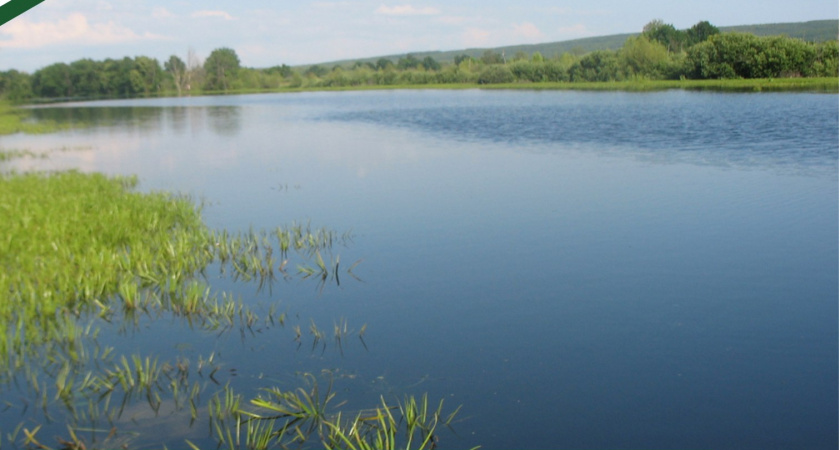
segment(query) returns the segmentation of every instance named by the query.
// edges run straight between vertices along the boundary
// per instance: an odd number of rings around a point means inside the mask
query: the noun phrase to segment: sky
[[[30,72],[57,62],[67,63],[84,58],[96,59],[148,56],[163,61],[176,54],[185,61],[189,50],[204,58],[215,48],[234,48],[243,66],[260,68],[284,64],[293,66],[339,60],[437,50],[453,50],[560,41],[596,36],[637,32],[655,18],[683,30],[704,19],[718,26],[838,19],[838,0],[774,0],[752,1],[710,0],[699,1],[659,0],[636,2],[613,0],[363,0],[332,1],[282,0],[48,0],[0,27],[0,70],[15,69]]]

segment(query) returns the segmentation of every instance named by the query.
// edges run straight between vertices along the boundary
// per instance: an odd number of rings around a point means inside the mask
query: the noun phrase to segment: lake
[[[3,165],[20,169],[75,169],[139,176],[141,190],[166,190],[188,194],[206,203],[204,215],[210,227],[235,231],[260,230],[297,222],[352,233],[352,241],[333,249],[344,267],[362,261],[337,283],[292,277],[265,289],[208,274],[214,288],[234,292],[252,306],[279,302],[288,317],[286,325],[250,333],[204,334],[171,317],[142,320],[135,328],[103,323],[103,338],[119,352],[159,356],[161,361],[212,354],[224,365],[215,378],[249,396],[273,384],[290,390],[302,384],[302,372],[332,380],[336,398],[348,412],[412,394],[445,400],[446,411],[462,405],[453,431],[440,433],[440,448],[663,448],[702,449],[837,448],[838,439],[838,95],[791,93],[730,94],[675,91],[648,93],[592,92],[433,91],[337,92],[101,101],[33,109],[36,118],[89,123],[88,127],[50,135],[1,137],[0,147],[50,152],[50,159],[17,159]],[[205,447],[216,447],[204,419],[190,427],[188,413],[150,414],[140,400],[117,421],[118,429],[143,432],[136,442],[144,446],[184,447],[184,437]],[[331,339],[296,342],[293,326],[307,330],[311,323],[328,330],[344,322],[353,332],[340,347]],[[21,394],[7,385],[1,398],[13,405],[2,414],[4,432],[22,420],[38,421],[40,412],[19,407]],[[66,430],[56,411],[55,434]]]

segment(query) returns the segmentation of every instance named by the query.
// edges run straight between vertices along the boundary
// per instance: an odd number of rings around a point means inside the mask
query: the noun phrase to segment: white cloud
[[[460,25],[472,20],[462,16],[442,16],[435,19],[436,22],[447,25]]]
[[[557,29],[557,32],[563,35],[583,36],[591,33],[588,30],[585,25],[581,24],[577,24],[572,26],[566,27],[561,27]]]
[[[164,19],[177,17],[175,15],[164,7],[155,7],[152,11],[152,17],[156,19]]]
[[[525,22],[520,24],[514,24],[513,27],[514,31],[514,35],[518,37],[523,37],[529,39],[537,39],[544,38],[544,34],[532,23],[528,22]]]
[[[475,28],[469,28],[462,33],[462,41],[464,46],[471,47],[475,47],[482,46],[487,44],[491,35],[489,31],[483,29]]]
[[[319,1],[312,4],[313,7],[319,9],[331,9],[344,8],[353,6],[353,3],[349,1]]]
[[[582,9],[572,9],[561,7],[550,7],[545,9],[546,12],[550,14],[561,15],[589,16],[601,16],[612,15],[616,12],[610,10],[604,9],[590,9],[586,10]]]
[[[73,13],[55,22],[30,22],[25,17],[20,17],[0,27],[0,34],[8,38],[0,40],[0,48],[35,48],[58,44],[73,44],[96,45],[122,43],[147,39],[159,39],[163,37],[147,33],[140,35],[130,29],[116,24],[112,20],[105,23],[90,23],[84,14],[78,13]]]
[[[210,17],[216,17],[221,18],[225,20],[234,20],[235,18],[228,13],[224,11],[216,10],[204,10],[200,11],[193,12],[191,16],[195,18]]]
[[[397,16],[429,15],[435,15],[440,14],[440,10],[432,7],[416,8],[414,6],[406,4],[407,5],[399,5],[390,7],[385,5],[380,5],[375,11],[376,14]]]

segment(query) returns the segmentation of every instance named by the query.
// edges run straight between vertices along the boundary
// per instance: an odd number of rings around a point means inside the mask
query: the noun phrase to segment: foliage
[[[624,78],[616,52],[606,51],[595,51],[584,56],[574,65],[570,69],[570,77],[571,81],[620,81]]]
[[[513,72],[506,65],[492,64],[494,65],[489,65],[482,69],[478,76],[477,84],[494,84],[509,83],[515,80]]]
[[[179,96],[181,95],[187,84],[187,64],[176,55],[172,55],[164,64],[165,71],[170,74]]]
[[[836,77],[838,72],[837,40],[815,43],[778,35],[761,37],[744,33],[725,33],[707,21],[702,21],[683,31],[660,20],[652,20],[639,35],[625,35],[623,45],[587,52],[581,47],[549,56],[540,50],[529,53],[523,49],[543,49],[539,46],[521,46],[507,48],[514,57],[506,59],[504,50],[465,51],[362,60],[329,68],[323,65],[294,68],[284,65],[261,69],[241,67],[235,50],[222,47],[213,51],[204,63],[190,50],[186,62],[173,54],[161,68],[157,60],[142,56],[112,60],[96,61],[85,59],[66,64],[58,63],[42,68],[31,75],[16,71],[0,72],[0,94],[16,103],[42,98],[53,99],[127,97],[201,93],[203,89],[215,92],[254,92],[270,90],[394,86],[446,85],[456,83],[495,84],[499,83],[612,82],[625,80],[704,79],[804,77]],[[760,30],[787,30],[783,27],[762,26]],[[451,61],[441,61],[441,55],[452,55]]]
[[[5,72],[0,72],[0,92],[8,101],[15,103],[23,103],[32,97],[31,77],[27,74],[13,69]]]
[[[218,90],[227,91],[232,85],[237,76],[240,66],[240,61],[235,51],[229,48],[221,48],[213,50],[204,63],[204,68],[206,77],[204,88],[208,90]]]
[[[488,65],[497,64],[501,64],[506,63],[504,59],[503,54],[496,52],[492,50],[486,50],[482,55],[480,59],[483,63]]]
[[[667,70],[670,57],[666,47],[658,41],[653,41],[644,35],[641,36],[628,38],[625,45],[619,53],[620,62],[625,68],[625,72],[631,76],[639,76],[651,79],[662,79]]]
[[[717,34],[690,49],[687,54],[685,73],[688,78],[708,79],[719,78],[764,78],[800,76],[828,75],[823,69],[836,67],[837,53],[833,50],[837,48],[836,43],[826,43],[816,46],[797,39],[781,37],[757,37],[749,34],[733,33]]]

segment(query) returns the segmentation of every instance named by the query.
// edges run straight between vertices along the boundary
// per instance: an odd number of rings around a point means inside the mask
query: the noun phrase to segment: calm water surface
[[[326,329],[343,318],[356,330],[366,323],[365,347],[355,340],[341,349],[297,347],[289,326],[243,337],[237,333],[219,338],[194,333],[173,319],[150,322],[130,333],[113,331],[112,342],[122,351],[161,355],[162,359],[215,352],[225,361],[225,380],[245,394],[270,384],[297,386],[296,372],[333,373],[337,392],[350,409],[374,406],[379,398],[425,393],[463,407],[455,434],[442,435],[441,448],[666,448],[699,449],[837,448],[838,440],[838,106],[837,95],[781,94],[510,92],[395,91],[355,93],[319,93],[95,102],[35,110],[38,117],[95,123],[89,128],[48,136],[10,136],[0,141],[3,148],[56,149],[49,160],[16,160],[17,168],[70,168],[140,176],[142,189],[164,189],[192,194],[209,202],[204,214],[211,227],[245,231],[304,221],[354,233],[353,245],[340,249],[342,261],[364,260],[354,271],[363,281],[348,279],[320,290],[305,280],[282,282],[268,292],[219,280],[218,289],[233,289],[254,305],[281,300],[293,324],[314,321]],[[163,421],[137,414],[122,426],[152,429],[171,449],[207,436],[206,426],[189,429],[176,417]],[[20,421],[15,408],[1,416],[12,424]]]

